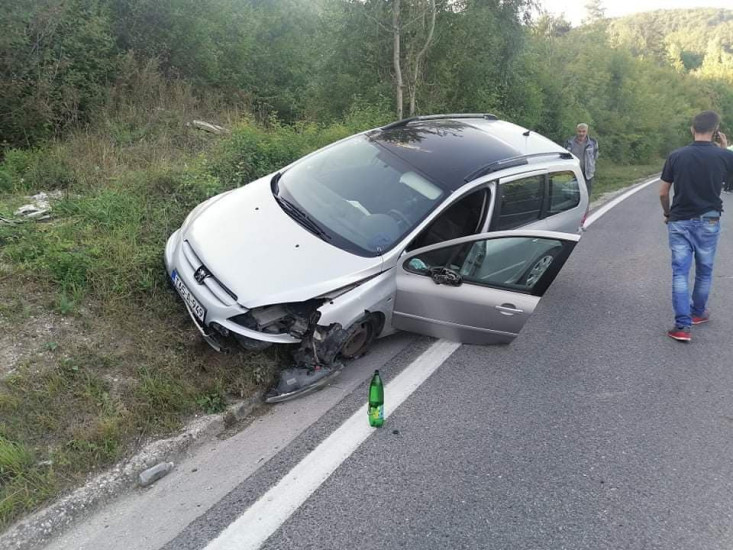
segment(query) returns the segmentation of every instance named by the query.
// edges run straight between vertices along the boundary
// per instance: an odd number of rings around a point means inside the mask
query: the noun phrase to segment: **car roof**
[[[476,118],[452,118],[448,116],[441,118],[412,119],[393,124],[367,133],[368,138],[396,155],[448,190],[453,191],[461,187],[468,181],[475,178],[482,168],[502,160],[541,153],[568,153],[565,149],[546,138],[517,125],[488,116],[476,115]]]

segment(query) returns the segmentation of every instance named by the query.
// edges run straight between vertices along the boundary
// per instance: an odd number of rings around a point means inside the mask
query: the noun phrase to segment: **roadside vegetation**
[[[265,2],[214,0],[157,2],[152,0],[11,0],[0,22],[0,160],[0,528],[83,481],[87,475],[127,456],[149,439],[172,433],[194,415],[221,412],[228,403],[264,389],[288,358],[287,349],[216,354],[202,341],[167,279],[161,256],[166,239],[199,201],[268,173],[313,150],[355,132],[395,120],[392,71],[391,2],[276,0]],[[594,198],[660,171],[664,154],[686,141],[690,116],[700,109],[714,108],[733,121],[733,67],[725,37],[733,11],[702,10],[712,30],[697,43],[681,40],[685,17],[671,15],[663,20],[677,40],[668,52],[654,33],[654,58],[641,58],[636,51],[648,27],[598,19],[577,30],[545,15],[527,23],[528,1],[436,3],[435,31],[421,65],[415,55],[430,28],[430,2],[402,0],[403,16],[414,22],[404,32],[406,66],[419,69],[411,84],[416,112],[490,112],[537,130],[559,142],[573,134],[576,122],[587,121],[602,147]],[[33,221],[15,216],[15,210],[41,192],[52,194],[50,219]],[[228,131],[218,136],[189,125],[196,119],[219,124]]]
[[[63,489],[80,483],[86,474],[119,459],[147,439],[174,431],[191,415],[222,412],[230,401],[251,395],[272,381],[274,370],[289,359],[285,350],[273,349],[260,353],[236,352],[226,355],[214,353],[201,339],[167,280],[161,254],[166,240],[194,206],[206,198],[267,173],[308,152],[360,129],[361,121],[319,127],[310,123],[284,126],[275,121],[257,125],[244,113],[220,111],[216,120],[233,130],[223,139],[186,126],[185,121],[213,114],[209,106],[195,101],[183,83],[168,84],[150,66],[134,77],[157,89],[153,95],[163,100],[152,106],[143,98],[139,107],[114,108],[95,123],[39,148],[8,151],[1,169],[5,187],[0,196],[0,217],[13,223],[0,223],[0,346],[8,363],[0,369],[0,527]],[[36,222],[13,217],[13,211],[39,192],[61,192],[52,203],[52,219]]]

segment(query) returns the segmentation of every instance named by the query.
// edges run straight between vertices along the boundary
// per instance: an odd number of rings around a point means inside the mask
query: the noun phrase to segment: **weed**
[[[14,190],[13,187],[13,178],[11,174],[6,165],[0,163],[0,193],[8,193]]]
[[[221,392],[221,389],[217,389],[213,391],[201,395],[196,398],[196,403],[203,412],[207,414],[213,414],[223,412],[226,408],[226,402]]]
[[[55,310],[62,315],[70,315],[76,312],[83,293],[80,291],[72,284],[70,293],[67,289],[64,289],[57,295],[55,304]]]
[[[23,446],[8,440],[0,435],[0,485],[7,483],[14,477],[21,475],[33,462],[32,454]]]
[[[4,174],[0,180],[0,190],[16,192],[34,192],[55,189],[66,189],[74,183],[75,177],[69,162],[68,150],[60,144],[54,147],[29,150],[11,149],[5,152],[5,158],[2,170]]]
[[[136,393],[149,408],[152,414],[160,414],[180,412],[189,407],[188,395],[189,389],[180,382],[174,379],[166,373],[145,367],[138,369],[139,385]]]
[[[30,511],[54,493],[56,489],[56,483],[53,471],[35,464],[33,454],[24,446],[0,435],[0,529],[8,524],[10,520],[21,511]]]

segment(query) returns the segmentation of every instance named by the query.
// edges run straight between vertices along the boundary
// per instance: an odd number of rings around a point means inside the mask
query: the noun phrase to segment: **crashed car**
[[[314,152],[277,171],[244,186],[213,197],[196,207],[168,240],[165,250],[165,268],[205,341],[221,352],[235,342],[246,349],[261,349],[271,344],[293,344],[297,365],[311,372],[363,354],[376,338],[402,330],[474,344],[508,343],[515,338],[576,244],[588,205],[587,189],[577,159],[560,146],[534,132],[487,114],[417,116],[354,135]]]

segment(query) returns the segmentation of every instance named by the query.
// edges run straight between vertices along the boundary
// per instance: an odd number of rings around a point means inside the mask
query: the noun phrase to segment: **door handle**
[[[501,314],[509,316],[516,314],[524,313],[524,310],[516,308],[513,304],[504,304],[495,306],[496,309],[500,311]]]

